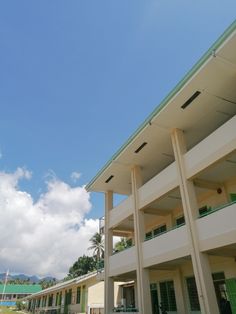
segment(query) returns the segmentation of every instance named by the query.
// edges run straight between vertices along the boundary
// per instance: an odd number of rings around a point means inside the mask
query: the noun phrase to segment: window
[[[212,276],[213,281],[218,281],[225,280],[225,277],[224,272],[220,272],[216,273],[213,273]]]
[[[176,226],[183,226],[181,225],[185,224],[185,220],[184,216],[179,216],[181,217],[176,218]]]
[[[58,299],[58,305],[60,306],[62,302],[62,292],[60,292]]]
[[[49,298],[48,302],[48,306],[52,306],[53,302],[53,295],[50,295]]]
[[[231,202],[235,202],[236,200],[236,194],[235,193],[231,193],[230,196]]]
[[[65,296],[65,305],[70,305],[71,304],[72,294],[72,290],[71,289],[68,291],[66,291]]]
[[[211,210],[211,207],[209,207],[206,205],[200,208],[199,209],[199,214],[200,216],[205,214]]]
[[[161,282],[160,285],[160,289],[161,301],[163,309],[167,311],[177,311],[176,302],[175,296],[174,285],[173,281],[168,281],[164,282]]]
[[[188,293],[190,306],[191,311],[200,311],[200,306],[198,296],[196,284],[195,279],[194,277],[188,277],[190,278],[186,278],[186,281]]]
[[[59,302],[59,293],[56,294],[56,299],[55,306],[57,306]]]
[[[77,287],[77,302],[75,303],[80,304],[81,298],[81,287]]]
[[[166,224],[164,224],[158,227],[153,230],[153,235],[156,236],[164,232],[166,232],[167,229]]]
[[[45,295],[43,298],[43,307],[47,306],[46,305],[47,297]]]
[[[152,231],[150,231],[146,233],[145,238],[147,240],[151,239],[152,237]]]

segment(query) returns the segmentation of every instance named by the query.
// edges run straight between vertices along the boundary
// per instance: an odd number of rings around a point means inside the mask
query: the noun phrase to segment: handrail
[[[232,202],[227,203],[215,208],[212,208],[206,212],[200,215],[199,214],[199,218],[201,218],[209,215],[224,208],[232,205],[236,203],[236,201],[232,201]]]
[[[155,235],[152,235],[144,239],[144,241],[148,241],[155,238],[160,236],[171,231],[176,229],[185,225],[185,223],[181,223],[183,224],[176,225],[170,228],[169,228],[165,231],[159,233]]]
[[[133,307],[128,308],[120,307],[115,307],[114,309],[113,307],[113,312],[127,313],[127,312],[131,313],[132,312],[139,312],[137,308],[131,308]]]
[[[112,256],[124,251],[133,247],[135,245],[133,244],[131,245],[126,247],[121,250],[117,251],[114,251],[112,254]]]

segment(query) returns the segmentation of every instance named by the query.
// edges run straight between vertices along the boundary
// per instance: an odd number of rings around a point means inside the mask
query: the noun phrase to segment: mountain
[[[30,283],[39,283],[41,281],[49,282],[55,279],[55,278],[51,276],[43,277],[45,278],[40,278],[35,275],[29,276],[30,275],[20,274],[9,274],[8,277],[8,281],[13,280],[20,279],[18,280],[24,281],[28,281]],[[0,273],[0,281],[4,282],[6,275],[6,273]]]

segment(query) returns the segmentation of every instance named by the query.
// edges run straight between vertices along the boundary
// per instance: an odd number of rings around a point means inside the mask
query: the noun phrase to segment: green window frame
[[[236,200],[236,193],[232,193],[231,192],[230,197],[231,202],[235,202]]]
[[[160,282],[159,287],[160,285],[160,292],[162,308],[167,311],[177,311],[176,300],[175,296],[174,283],[173,281],[167,281],[163,282]]]
[[[200,217],[202,215],[204,215],[211,211],[211,207],[210,207],[206,205],[202,206],[202,207],[198,209]]]
[[[145,240],[148,240],[152,238],[152,231],[150,231],[146,233],[145,236]]]
[[[195,278],[196,277],[192,277],[194,276],[186,278],[186,282],[188,294],[190,307],[191,311],[200,311],[200,306],[197,289]]]
[[[80,304],[81,300],[81,287],[77,287],[77,294],[76,303],[79,304]]]
[[[70,290],[65,292],[65,305],[70,305],[72,300],[72,289],[70,289]]]
[[[158,228],[153,229],[153,235],[154,237],[163,233],[167,231],[167,227],[166,224],[164,224],[157,227]]]
[[[184,215],[182,215],[176,218],[176,225],[177,227],[181,226],[185,224],[185,219]]]
[[[48,306],[52,306],[53,302],[53,295],[49,295],[48,302]]]

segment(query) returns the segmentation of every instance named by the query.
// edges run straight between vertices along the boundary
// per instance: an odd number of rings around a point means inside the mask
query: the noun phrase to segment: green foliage
[[[124,238],[119,239],[121,240],[115,244],[115,252],[119,252],[131,246],[130,241],[123,237]]]
[[[74,263],[72,267],[70,267],[68,275],[66,279],[70,279],[73,278],[87,274],[87,273],[95,270],[96,268],[96,260],[92,257],[84,255],[83,256],[78,258],[78,260]]]
[[[26,308],[25,304],[21,301],[16,301],[16,309],[19,311],[24,310]]]
[[[30,284],[30,285],[34,283],[30,282],[30,279],[29,278],[25,279],[17,278],[13,278],[8,280],[8,284],[14,284],[21,285]]]
[[[57,284],[57,282],[55,278],[54,278],[50,280],[47,280],[43,279],[39,281],[39,283],[42,287],[42,289],[45,289],[50,287],[56,284]]]
[[[67,280],[84,275],[90,272],[96,270],[99,266],[99,269],[104,266],[103,262],[104,258],[104,241],[103,236],[99,233],[98,232],[93,235],[94,236],[90,239],[91,245],[88,249],[93,251],[93,257],[84,255],[78,258],[78,259],[69,269],[69,270],[67,277],[63,280]]]
[[[95,257],[96,261],[100,261],[100,260],[104,259],[104,241],[103,237],[99,232],[95,233],[91,239],[90,238],[91,246],[87,249],[92,250],[93,250],[93,256]]]

